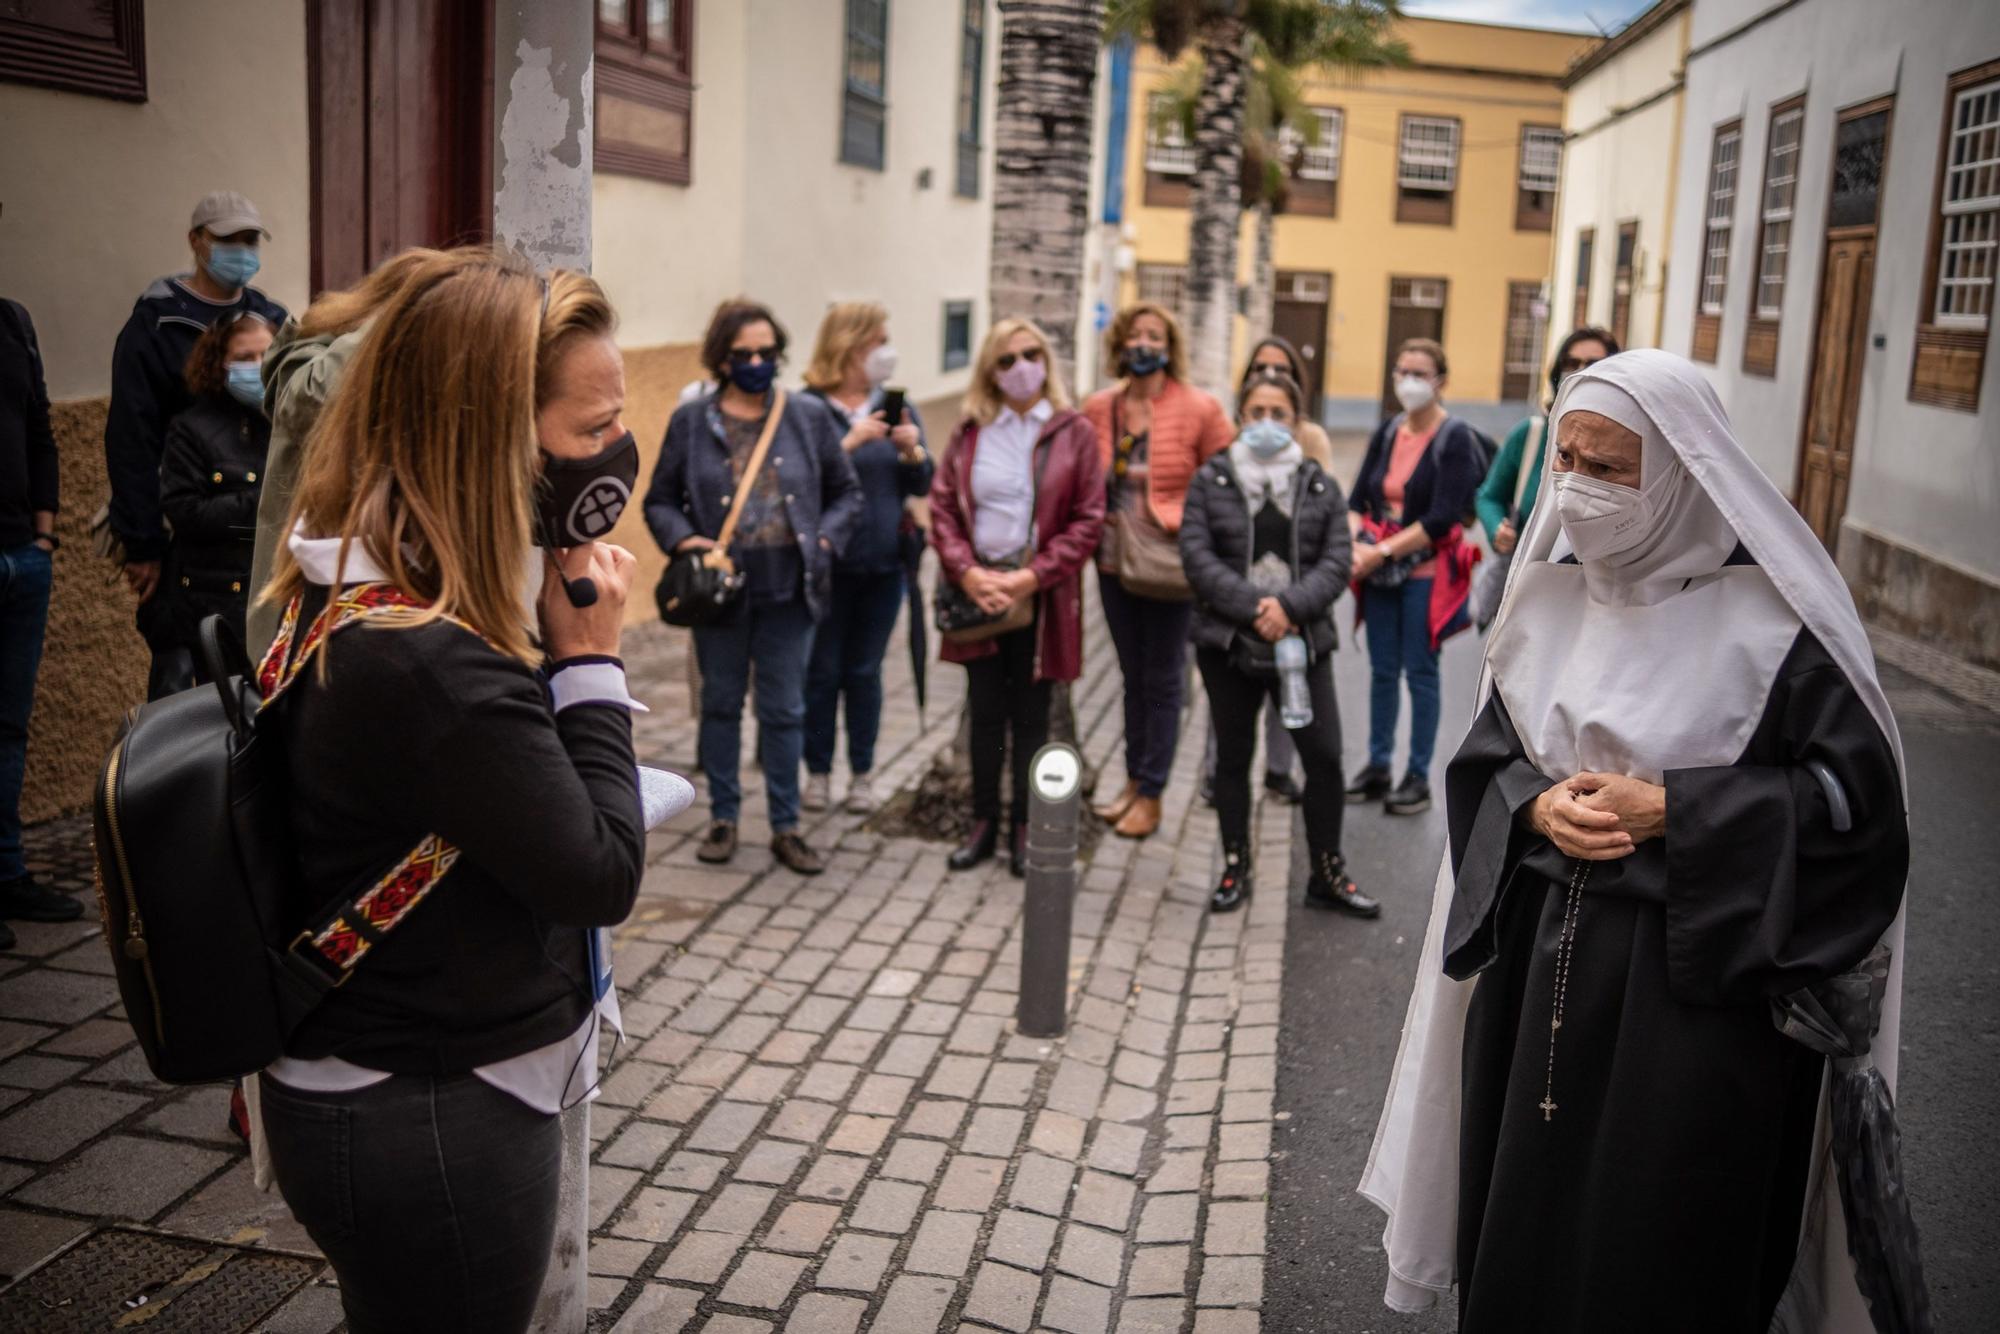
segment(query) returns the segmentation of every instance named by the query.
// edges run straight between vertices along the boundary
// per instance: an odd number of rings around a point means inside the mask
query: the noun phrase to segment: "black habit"
[[[1592,863],[1576,920],[1547,1112],[1557,947],[1575,863],[1523,823],[1530,802],[1554,782],[1531,765],[1496,690],[1446,773],[1455,890],[1445,937],[1445,973],[1460,980],[1478,974],[1464,1034],[1458,1232],[1460,1329],[1469,1333],[1763,1334],[1794,1263],[1824,1061],[1774,1028],[1768,1000],[1849,969],[1873,946],[1898,912],[1909,862],[1907,824],[1895,756],[1862,700],[1810,630],[1801,630],[1777,676],[1755,733],[1735,765],[1666,772],[1667,832],[1619,861]],[[1835,774],[1852,808],[1852,829],[1838,834],[1814,761]]]

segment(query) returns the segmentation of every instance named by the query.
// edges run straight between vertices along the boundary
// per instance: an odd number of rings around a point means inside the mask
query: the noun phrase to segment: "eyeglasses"
[[[1583,358],[1571,356],[1561,359],[1558,364],[1558,371],[1562,374],[1570,374],[1588,368],[1604,358]]]
[[[729,352],[729,359],[733,365],[744,366],[756,360],[768,363],[776,359],[778,351],[774,345],[758,348],[732,348]]]
[[[1030,362],[1041,362],[1043,354],[1042,349],[1038,348],[1028,348],[1019,354],[1011,353],[1002,354],[996,361],[997,369],[1004,371],[1009,369],[1019,360],[1024,360]]]

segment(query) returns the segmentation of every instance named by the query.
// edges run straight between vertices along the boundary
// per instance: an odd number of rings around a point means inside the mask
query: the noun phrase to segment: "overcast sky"
[[[1649,0],[1404,0],[1404,11],[1414,16],[1453,18],[1591,32],[1614,31],[1646,8]]]

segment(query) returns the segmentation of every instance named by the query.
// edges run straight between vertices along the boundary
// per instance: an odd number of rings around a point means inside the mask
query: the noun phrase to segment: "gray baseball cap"
[[[190,229],[205,229],[213,235],[224,236],[247,230],[255,230],[268,238],[270,234],[254,204],[243,194],[232,191],[217,191],[204,196],[195,207],[191,218]]]

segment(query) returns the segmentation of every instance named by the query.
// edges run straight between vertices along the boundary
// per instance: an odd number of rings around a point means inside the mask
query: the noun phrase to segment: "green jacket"
[[[286,522],[301,465],[304,442],[323,405],[328,401],[344,367],[360,343],[364,330],[303,339],[295,319],[286,321],[264,362],[265,408],[273,423],[258,510],[251,587],[260,593],[272,575],[276,553],[287,537]],[[283,609],[258,602],[253,594],[246,621],[246,649],[255,666],[275,637]]]
[[[1546,419],[1538,415],[1523,420],[1506,437],[1475,497],[1475,509],[1490,541],[1508,515],[1531,429]],[[1523,530],[1536,498],[1545,455],[1547,430],[1545,425],[1540,431],[1533,457],[1527,465],[1531,470],[1521,492],[1520,512],[1516,522],[1517,530]]]

